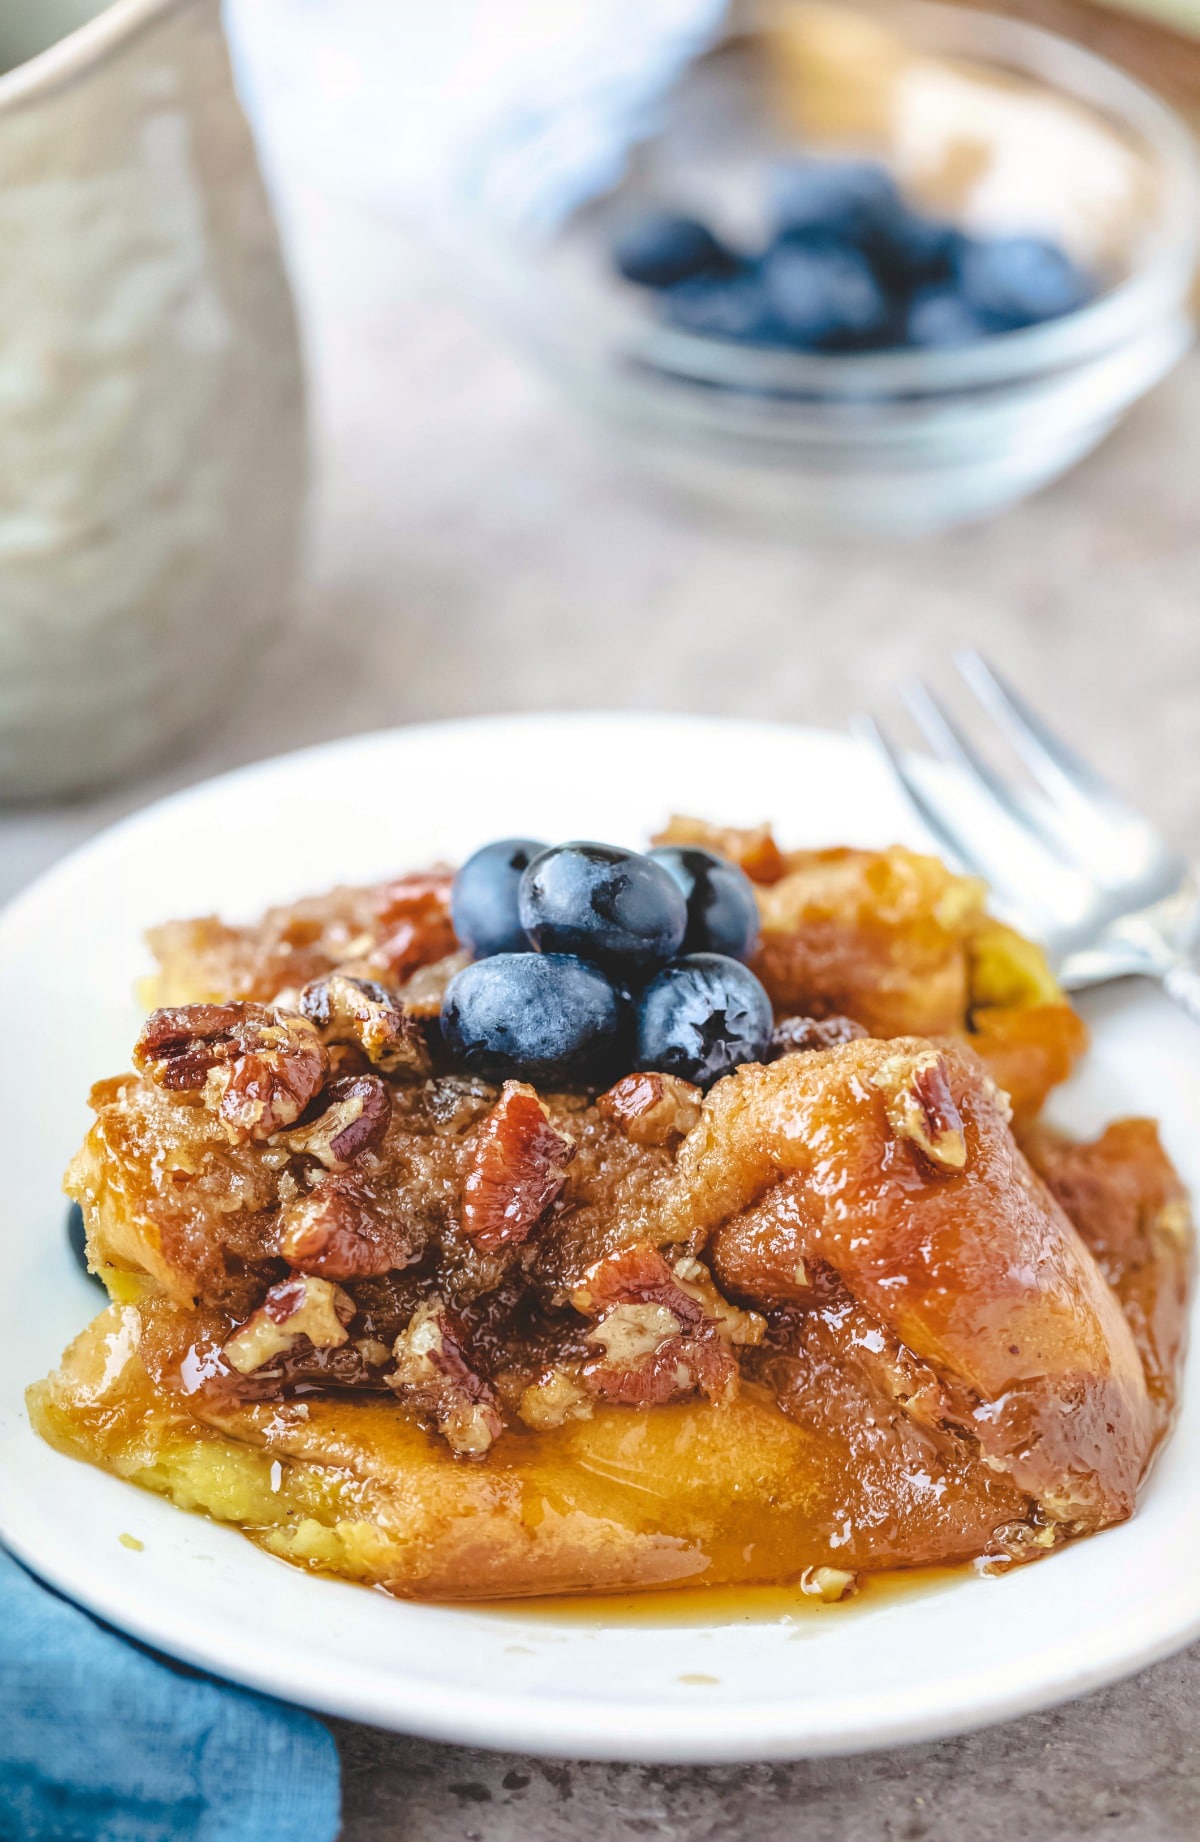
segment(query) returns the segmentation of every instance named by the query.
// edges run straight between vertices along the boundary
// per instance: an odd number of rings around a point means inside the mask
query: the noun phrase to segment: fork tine
[[[1084,758],[1071,749],[975,649],[963,649],[955,654],[955,662],[963,679],[1006,735],[1013,748],[1050,797],[1098,804],[1130,818],[1136,817]]]
[[[919,729],[935,755],[964,769],[991,798],[1014,822],[1057,854],[1061,854],[1062,840],[1042,820],[1037,812],[1026,806],[1008,784],[976,750],[936,696],[924,681],[917,679],[902,688],[902,696]]]
[[[930,833],[972,874],[987,877],[987,870],[961,830],[946,819],[937,805],[930,800],[894,743],[874,718],[862,713],[852,719],[851,729],[874,747],[882,756],[891,773],[903,788],[910,802]]]

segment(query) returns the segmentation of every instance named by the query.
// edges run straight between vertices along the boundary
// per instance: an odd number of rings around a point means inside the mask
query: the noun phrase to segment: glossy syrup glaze
[[[978,1576],[971,1562],[955,1566],[898,1569],[861,1576],[854,1590],[839,1599],[823,1598],[819,1590],[805,1590],[797,1583],[709,1587],[683,1587],[634,1593],[576,1594],[490,1602],[479,1609],[488,1615],[515,1621],[600,1628],[705,1628],[744,1625],[796,1625],[800,1636],[828,1628],[830,1620],[843,1620],[893,1604],[953,1590]]]
[[[231,1136],[201,1086],[176,1092],[173,1051],[94,1089],[95,1122],[68,1181],[86,1214],[92,1256],[117,1300],[29,1397],[35,1423],[53,1444],[242,1529],[271,1554],[400,1595],[485,1600],[621,1593],[686,1595],[706,1622],[741,1606],[811,1605],[793,1584],[810,1568],[913,1582],[913,1569],[1029,1560],[1126,1516],[1173,1412],[1192,1262],[1186,1198],[1149,1122],[1123,1122],[1093,1145],[1071,1146],[1028,1123],[1047,1085],[1065,1073],[1084,1036],[1035,949],[987,918],[978,886],[904,851],[780,854],[762,834],[710,834],[757,882],[763,929],[758,965],[788,1026],[770,1058],[675,1099],[659,1137],[637,1137],[615,1095],[513,1092],[440,1065],[379,1070],[362,1046],[327,1033],[320,1057],[330,1095],[370,1088],[379,1124],[345,1160],[319,1138],[325,1093],[267,1137]],[[445,877],[422,877],[297,905],[240,931],[214,922],[179,923],[160,938],[166,994],[183,1006],[152,1028],[170,1049],[192,1003],[230,991],[300,1022],[292,979],[321,979],[342,963],[388,981],[412,1018],[431,1015],[449,972]],[[207,1069],[215,1050],[200,1030],[193,1050]],[[819,1034],[838,1003],[852,1020]]]

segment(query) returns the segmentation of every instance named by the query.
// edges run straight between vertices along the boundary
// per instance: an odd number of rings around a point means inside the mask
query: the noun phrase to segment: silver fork
[[[882,727],[868,716],[853,725],[881,754],[929,832],[966,870],[986,878],[1006,916],[1043,945],[1063,986],[1071,991],[1138,973],[1156,979],[1176,1002],[1200,1022],[1200,972],[1193,957],[1200,928],[1200,892],[1187,866],[1150,823],[1116,794],[975,650],[955,654],[956,667],[977,701],[1027,769],[1034,785],[1026,787],[1000,774],[924,682],[915,681],[902,696],[936,760],[959,770],[952,775],[901,752]]]

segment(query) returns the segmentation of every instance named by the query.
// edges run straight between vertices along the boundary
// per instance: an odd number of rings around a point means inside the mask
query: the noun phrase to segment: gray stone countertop
[[[862,706],[887,707],[906,674],[943,671],[956,644],[984,647],[1187,848],[1200,834],[1200,359],[1187,363],[1100,452],[1057,487],[992,523],[910,543],[802,544],[701,520],[650,492],[472,319],[405,239],[311,192],[288,196],[290,240],[314,378],[315,495],[301,609],[238,706],[147,781],[70,806],[0,815],[0,900],[96,829],[150,798],[225,767],[364,728],[493,710],[628,707],[753,715],[835,727]],[[1082,1701],[978,1735],[862,1759],[703,1770],[567,1764],[461,1751],[336,1723],[346,1769],[345,1842],[535,1842],[804,1837],[805,1842],[999,1842],[1036,1834],[1041,1841],[1193,1842],[1200,1829],[1200,1648]]]

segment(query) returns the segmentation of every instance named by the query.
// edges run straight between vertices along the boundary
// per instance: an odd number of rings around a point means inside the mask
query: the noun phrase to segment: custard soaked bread
[[[240,1527],[274,1554],[399,1593],[461,1598],[789,1578],[974,1559],[1007,1566],[1125,1517],[1172,1410],[1191,1264],[1186,1200],[1149,1122],[1125,1122],[1089,1148],[1024,1123],[1082,1046],[1082,1032],[1035,949],[987,918],[978,886],[902,851],[781,854],[766,833],[722,833],[677,820],[673,842],[749,868],[762,929],[745,951],[776,1007],[765,1038],[714,954],[677,958],[658,979],[689,1028],[698,992],[720,987],[737,1064],[698,1085],[667,1065],[633,1066],[622,1006],[634,1005],[644,1046],[646,999],[622,998],[599,1078],[558,1087],[472,1066],[447,873],[306,901],[246,929],[203,920],[160,929],[161,983],[130,1072],[96,1086],[94,1124],[67,1178],[87,1217],[90,1256],[115,1301],[29,1396],[35,1424],[60,1447]],[[1019,1144],[991,1022],[1012,1046],[1025,1019]],[[712,1070],[711,1029],[687,1068]]]

